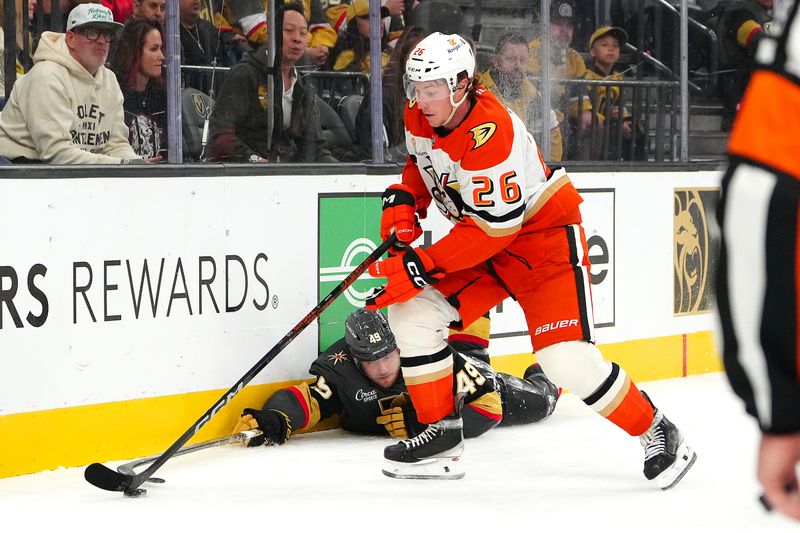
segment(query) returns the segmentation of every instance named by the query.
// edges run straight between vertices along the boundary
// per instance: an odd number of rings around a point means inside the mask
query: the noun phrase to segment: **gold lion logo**
[[[485,144],[493,135],[496,131],[497,128],[496,124],[492,122],[488,122],[475,127],[469,130],[473,136],[474,145],[472,150],[474,150]]]
[[[710,232],[711,224],[708,218],[706,202],[702,196],[711,191],[699,189],[675,189],[674,194],[674,244],[673,248],[674,270],[674,289],[675,295],[674,314],[690,314],[709,310],[709,291],[712,274],[712,262],[714,254]]]

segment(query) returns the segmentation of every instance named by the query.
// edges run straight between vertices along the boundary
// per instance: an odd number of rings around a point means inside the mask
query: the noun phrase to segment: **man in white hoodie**
[[[128,143],[128,133],[123,117],[123,96],[113,73],[104,66],[114,32],[123,25],[114,22],[111,11],[99,4],[80,4],[69,13],[66,34],[44,32],[33,58],[35,63],[31,70],[16,82],[0,118],[0,154],[15,163],[94,164],[113,164],[143,162]]]

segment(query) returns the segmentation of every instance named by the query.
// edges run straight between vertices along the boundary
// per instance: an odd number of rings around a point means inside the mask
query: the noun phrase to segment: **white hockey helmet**
[[[463,38],[457,34],[447,35],[436,32],[431,34],[418,43],[409,55],[406,65],[405,81],[407,95],[412,99],[414,92],[413,82],[444,80],[452,95],[458,87],[458,75],[465,71],[469,80],[474,76],[475,68],[475,58],[471,45]]]

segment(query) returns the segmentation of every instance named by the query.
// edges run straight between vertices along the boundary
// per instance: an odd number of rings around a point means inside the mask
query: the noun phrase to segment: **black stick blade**
[[[93,463],[86,468],[84,475],[87,482],[99,488],[110,491],[118,491],[122,492],[127,490],[132,484],[133,476],[122,474],[107,467],[99,463]]]

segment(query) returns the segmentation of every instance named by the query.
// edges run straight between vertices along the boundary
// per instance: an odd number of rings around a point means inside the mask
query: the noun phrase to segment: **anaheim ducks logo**
[[[474,146],[471,150],[475,150],[487,142],[494,134],[497,128],[496,124],[492,122],[487,122],[469,130],[473,135]]]

